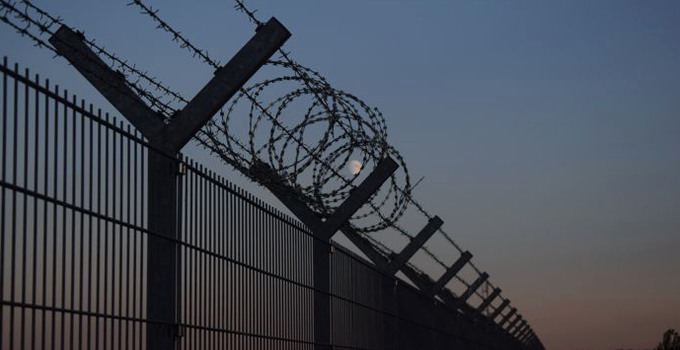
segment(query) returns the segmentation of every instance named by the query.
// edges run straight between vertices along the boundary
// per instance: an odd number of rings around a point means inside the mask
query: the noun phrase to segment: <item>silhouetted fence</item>
[[[2,63],[0,153],[0,230],[0,282],[2,295],[0,345],[5,349],[145,349],[148,327],[159,327],[176,338],[175,347],[185,349],[465,349],[526,349],[494,322],[484,322],[454,310],[392,276],[386,276],[367,261],[341,247],[326,243],[330,252],[330,292],[315,290],[313,280],[313,235],[297,221],[186,158],[177,169],[181,179],[177,184],[179,238],[174,239],[149,230],[147,206],[149,154],[162,153],[149,145],[142,136],[126,122],[110,116],[47,81],[8,65],[6,57]],[[178,282],[176,323],[170,323],[147,317],[147,290],[154,277],[147,274],[149,239],[166,240],[179,252],[174,268]],[[314,294],[327,293],[331,301],[331,344],[315,344]]]

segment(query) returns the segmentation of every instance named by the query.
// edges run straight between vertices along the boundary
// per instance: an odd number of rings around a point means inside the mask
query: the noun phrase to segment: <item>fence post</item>
[[[330,273],[329,246],[330,240],[335,233],[347,226],[347,222],[398,168],[398,164],[392,158],[388,157],[379,162],[370,174],[350,194],[324,222],[314,212],[296,198],[289,195],[292,191],[287,188],[282,178],[266,164],[259,162],[255,163],[251,169],[252,172],[262,174],[271,180],[264,185],[311,230],[315,237],[313,245],[313,256],[314,272],[313,276],[314,290],[314,349],[319,350],[332,349],[331,338],[330,283]]]
[[[179,302],[179,279],[177,274],[178,256],[178,248],[176,244],[178,237],[177,222],[178,218],[177,187],[178,160],[151,150],[148,155],[148,203],[149,231],[160,233],[160,237],[152,235],[148,237],[147,274],[147,314],[150,319],[176,324],[178,318],[176,306]],[[153,348],[151,344],[156,344],[158,349],[169,349],[174,347],[174,338],[180,329],[161,324],[148,324],[147,329],[147,336],[149,348]]]
[[[179,317],[180,301],[178,293],[180,284],[178,216],[181,204],[178,200],[179,183],[177,179],[179,162],[177,155],[186,144],[245,83],[291,35],[274,17],[257,30],[255,34],[228,63],[216,71],[215,75],[181,111],[168,123],[157,113],[150,108],[127,85],[124,77],[110,68],[85,44],[81,35],[64,26],[60,27],[49,40],[59,54],[63,56],[149,140],[148,207],[149,230],[147,262],[147,350],[174,349],[176,338],[183,334]]]

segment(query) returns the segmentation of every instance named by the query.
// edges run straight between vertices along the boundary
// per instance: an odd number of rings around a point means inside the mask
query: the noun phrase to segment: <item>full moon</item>
[[[347,166],[346,166],[349,172],[353,175],[357,175],[362,169],[362,163],[356,160],[350,160],[347,164]]]

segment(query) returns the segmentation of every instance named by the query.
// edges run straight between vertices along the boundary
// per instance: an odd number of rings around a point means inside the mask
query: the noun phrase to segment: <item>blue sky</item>
[[[447,228],[463,246],[475,253],[475,260],[510,297],[550,349],[600,349],[653,347],[666,328],[680,328],[680,153],[680,3],[675,1],[571,1],[567,2],[509,1],[248,1],[262,19],[274,15],[294,34],[286,46],[297,60],[323,73],[333,85],[351,92],[383,110],[392,143],[404,154],[413,178],[426,177],[417,190],[417,198],[444,220]],[[82,1],[36,1],[109,49],[147,69],[189,97],[210,78],[212,71],[178,48],[125,1],[96,2]],[[200,6],[183,1],[149,1],[165,19],[225,62],[252,34],[253,27],[226,1],[202,1]],[[34,47],[4,25],[0,27],[0,53],[40,73],[99,106],[109,106],[64,61]],[[186,153],[218,167],[215,160],[197,148],[189,148]]]

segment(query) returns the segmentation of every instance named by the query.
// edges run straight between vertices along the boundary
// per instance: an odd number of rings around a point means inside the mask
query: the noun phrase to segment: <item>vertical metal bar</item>
[[[190,319],[189,322],[193,325],[195,325],[197,308],[195,304],[196,302],[196,287],[197,283],[196,260],[196,253],[195,249],[188,249],[190,257],[190,263],[188,267],[189,293],[187,300],[189,300],[190,306],[189,315]],[[196,175],[192,168],[190,172],[190,181],[189,185],[191,190],[189,196],[188,204],[189,222],[187,243],[194,245],[195,243],[196,206]],[[193,331],[191,338],[190,348],[197,348],[197,340],[196,331]],[[191,165],[193,168],[193,161],[191,161]]]
[[[76,293],[75,286],[76,272],[75,268],[76,246],[76,211],[71,209],[71,236],[71,251],[70,290],[70,299],[69,308],[71,311],[75,310],[75,297]],[[72,108],[71,111],[71,140],[72,144],[71,151],[71,204],[76,205],[76,147],[77,143],[76,132],[76,110]],[[75,314],[71,313],[69,317],[69,347],[74,348],[74,340]],[[75,106],[77,103],[77,98],[75,94],[72,97],[72,101]],[[64,143],[68,143],[67,139]]]
[[[124,140],[124,135],[122,132],[124,126],[121,120],[118,125],[120,131],[116,131],[118,141],[118,145],[114,145],[114,147],[119,147],[118,158],[113,160],[119,164],[119,172],[116,181],[120,183],[118,203],[119,208],[117,217],[119,220],[123,220],[125,192],[124,171],[125,164],[124,159],[124,150],[123,146]],[[119,240],[118,249],[118,294],[117,298],[118,304],[118,311],[117,315],[123,315],[123,258],[124,234],[123,236],[124,227],[118,225],[118,231]],[[122,350],[122,344],[124,339],[123,334],[123,320],[119,318],[117,330],[118,350]]]
[[[32,301],[34,305],[39,305],[37,295],[37,275],[39,270],[38,265],[38,228],[39,224],[38,215],[38,209],[39,199],[33,199],[33,218],[34,222],[33,229],[33,250],[32,254],[33,262],[32,264],[34,271],[32,275]],[[39,99],[40,95],[37,90],[34,93],[34,116],[33,120],[34,134],[34,148],[33,171],[33,190],[39,194],[38,182],[39,184],[39,176],[38,172],[39,166],[39,132],[40,128],[39,123]],[[37,312],[35,307],[32,311],[31,322],[30,349],[37,349],[36,342],[36,322]],[[39,76],[36,74],[33,81],[37,86],[39,83]],[[0,309],[0,317],[2,317],[2,312]],[[1,336],[0,334],[0,343],[2,343]],[[45,289],[43,285],[43,294]],[[0,282],[3,280],[0,277]]]
[[[2,145],[0,150],[2,162],[0,164],[0,174],[2,181],[6,181],[6,171],[7,167],[6,163],[7,153],[7,87],[7,73],[3,71],[2,74]],[[2,186],[0,193],[0,266],[0,282],[3,286],[0,290],[0,299],[4,299],[5,291],[5,240],[6,230],[5,225],[6,221],[5,212],[6,209],[5,202],[6,187]],[[5,307],[3,304],[0,308],[0,344],[4,344],[4,336],[5,330],[4,319]],[[6,55],[3,59],[3,68],[7,68],[8,64]]]
[[[22,194],[21,226],[21,268],[18,268],[16,273],[21,272],[21,281],[19,282],[20,296],[22,303],[26,301],[26,274],[28,271],[26,267],[26,241],[28,238],[27,232],[26,209],[27,194]],[[28,152],[28,86],[24,83],[24,146],[22,151],[23,155],[23,178],[22,185],[28,189],[26,177],[28,160],[27,156]],[[25,315],[25,308],[21,308],[19,316],[19,345],[22,349],[24,345]],[[19,139],[19,133],[15,133],[14,137],[15,155],[20,144]],[[19,163],[20,158],[16,157],[14,159],[15,164],[14,167],[16,174]],[[14,108],[16,116],[18,114],[19,105],[15,104]],[[20,220],[18,213],[14,215],[14,221]],[[15,130],[18,130],[18,120],[15,120]],[[18,90],[13,93],[17,96],[21,93]],[[19,186],[19,180],[15,178],[15,184]],[[17,250],[20,248],[13,245],[12,250]],[[15,77],[15,86],[18,79]],[[11,301],[20,301],[13,299]],[[18,209],[15,207],[15,211]]]
[[[134,176],[132,176],[132,203],[130,206],[132,210],[132,222],[137,226],[141,226],[138,220],[139,203],[138,200],[138,175],[140,172],[140,168],[138,156],[140,149],[139,145],[136,141],[132,143],[132,160]],[[137,293],[137,273],[140,268],[137,261],[139,236],[141,232],[136,230],[133,232],[132,257],[132,303],[131,314],[137,319],[141,316],[138,312],[137,306],[139,305]],[[133,322],[132,327],[131,348],[137,348],[137,336],[139,332],[139,322]],[[140,137],[137,130],[133,129],[134,135],[137,139]]]
[[[84,311],[84,305],[85,281],[84,279],[85,261],[84,250],[85,242],[84,213],[79,213],[80,245],[79,251],[80,255],[79,262],[79,307],[79,311]],[[79,177],[80,181],[80,198],[80,207],[85,209],[85,166],[86,168],[85,159],[85,115],[80,114],[80,173]],[[82,349],[83,346],[84,339],[83,332],[83,321],[87,318],[80,314],[78,317],[78,334],[79,344]],[[85,103],[82,99],[80,106],[83,111],[85,108]],[[88,313],[91,310],[87,309]]]
[[[125,150],[127,167],[126,172],[126,191],[123,192],[126,194],[126,208],[125,219],[127,223],[136,224],[131,217],[131,208],[134,204],[131,200],[132,195],[136,189],[131,186],[131,173],[134,171],[136,164],[132,163],[131,147],[132,145],[131,135],[132,135],[129,123],[126,128],[127,136],[126,134]],[[131,241],[131,231],[130,227],[126,227],[125,269],[125,303],[125,316],[135,316],[132,313],[132,306],[134,302],[130,297],[131,273],[132,273],[130,264],[132,244]],[[130,321],[125,321],[125,348],[127,349],[131,348]],[[136,269],[136,266],[132,265],[132,270]]]
[[[125,171],[124,142],[125,134],[123,133],[124,127],[122,120],[118,122],[119,131],[116,131],[118,144],[113,146],[118,148],[118,158],[113,160],[119,164],[119,172],[116,181],[119,182],[118,211],[117,219],[124,220],[124,211],[126,195],[126,187],[124,169]],[[124,235],[125,228],[117,224],[118,228],[118,270],[118,294],[117,298],[118,306],[118,310],[117,315],[123,315],[123,288],[124,282],[123,277]],[[123,335],[123,330],[125,321],[119,318],[118,322],[117,333],[118,349],[122,350],[122,344],[125,339]]]
[[[221,267],[222,282],[221,295],[222,304],[221,307],[221,328],[225,330],[222,334],[222,340],[219,348],[229,348],[229,333],[230,329],[229,318],[230,307],[229,302],[229,293],[231,273],[230,268],[231,264],[229,260],[230,241],[229,222],[232,220],[230,210],[228,184],[222,177],[221,182],[225,187],[221,192],[221,209],[219,212],[223,214],[221,218],[221,229],[220,234],[222,238],[222,253],[225,258],[222,262]]]
[[[183,289],[181,295],[182,299],[181,306],[181,311],[178,322],[184,326],[187,322],[188,318],[187,313],[188,311],[189,299],[187,299],[191,282],[189,274],[190,269],[188,265],[189,259],[188,260],[189,249],[183,246],[181,255],[179,255],[181,261],[180,265],[183,269],[183,277],[180,283]],[[188,208],[189,204],[185,204],[180,211],[181,219],[180,231],[178,233],[179,238],[183,243],[187,243],[188,222],[190,217]],[[181,194],[180,203],[182,203],[190,198],[186,192],[190,189],[188,183],[192,172],[188,169],[187,159],[184,157],[182,166],[186,169],[184,177],[180,180],[183,182],[182,191],[178,192]],[[187,336],[180,340],[182,341],[181,348],[188,348],[188,343]]]
[[[30,197],[26,194],[23,194],[22,199],[23,208],[22,213],[22,249],[21,300],[22,303],[26,303],[26,291],[27,287],[26,282],[26,276],[28,272],[27,261],[28,222],[27,215],[28,208],[27,204]],[[22,151],[23,155],[23,187],[29,189],[28,182],[28,155],[29,151],[28,147],[29,129],[29,93],[28,84],[24,82],[24,142]],[[20,335],[20,348],[24,349],[25,344],[26,318],[27,308],[21,308]],[[25,68],[25,79],[29,80],[29,71]]]
[[[67,209],[63,205],[61,209],[62,230],[61,235],[61,264],[60,268],[61,272],[61,301],[60,305],[63,310],[60,313],[60,348],[65,350],[65,345],[66,311],[65,313],[67,288],[66,286],[67,264],[66,256],[67,257]],[[68,177],[67,175],[68,169],[68,107],[66,104],[62,104],[63,111],[62,126],[63,130],[62,151],[62,186],[62,199],[65,203],[68,199]],[[68,100],[68,91],[64,89],[63,96],[63,100]]]
[[[57,276],[56,272],[57,264],[57,238],[58,234],[57,227],[57,204],[52,204],[52,216],[54,233],[52,236],[53,245],[52,243],[52,271],[51,275],[52,285],[52,306],[56,308],[56,284]],[[54,152],[53,189],[53,194],[54,198],[58,198],[58,184],[57,180],[58,168],[58,131],[59,106],[56,99],[54,101],[54,144],[53,148]],[[56,334],[55,325],[56,327],[56,311],[53,310],[51,320],[51,345],[53,350],[55,348]],[[57,96],[59,95],[59,87],[57,84],[54,91]]]
[[[211,297],[210,306],[210,311],[211,321],[208,328],[214,329],[211,332],[211,349],[215,349],[217,342],[217,332],[213,331],[217,328],[216,316],[217,306],[216,297],[217,291],[216,286],[218,281],[218,277],[216,274],[216,259],[215,255],[209,255],[210,263],[210,288],[209,293]],[[210,204],[208,209],[210,214],[210,219],[211,227],[210,231],[211,235],[210,240],[210,250],[213,254],[218,253],[217,246],[217,237],[216,226],[217,222],[215,214],[216,207],[216,203],[215,201],[217,188],[212,181],[215,179],[215,175],[211,170],[210,175],[212,180],[208,183],[210,188],[208,192],[210,196]]]
[[[247,249],[246,232],[245,233],[247,217],[247,207],[244,202],[243,197],[243,193],[239,187],[238,192],[239,196],[238,200],[239,204],[239,216],[237,232],[238,236],[238,256],[240,262],[245,263],[246,259],[245,257]],[[244,293],[245,289],[243,287],[238,295],[238,316],[236,319],[239,325],[239,330],[243,332],[247,332],[247,327],[246,314],[245,310],[247,306],[246,294]],[[243,285],[247,285],[248,282],[247,277],[248,277],[247,272],[244,266],[239,266],[239,275],[236,281],[240,281]],[[249,347],[249,343],[244,336],[239,336],[239,342],[244,346]]]
[[[198,247],[203,248],[207,247],[207,238],[208,234],[207,229],[208,225],[207,218],[208,214],[206,210],[206,204],[207,198],[205,190],[206,183],[205,179],[202,175],[204,170],[203,165],[199,164],[198,169],[197,177],[199,184],[198,198],[200,217],[198,221],[198,230],[199,234]],[[207,303],[207,271],[207,256],[200,251],[196,251],[199,258],[200,281],[199,284],[201,288],[199,296],[199,324],[201,327],[207,324],[208,319],[206,310],[208,306]],[[208,340],[205,334],[205,330],[200,327],[200,348],[206,348],[208,345]]]
[[[114,116],[109,130],[112,135],[111,149],[112,153],[111,157],[112,167],[111,172],[112,200],[111,202],[112,218],[119,219],[121,214],[119,204],[122,198],[122,186],[120,186],[120,170],[122,166],[119,161],[119,152],[118,147],[120,135],[116,128],[119,123],[118,118]],[[121,246],[121,228],[118,224],[111,222],[111,236],[112,240],[111,259],[111,305],[110,316],[115,316],[118,312],[117,304],[120,305],[120,282],[118,278],[120,272],[118,267],[120,259],[118,257]],[[112,350],[116,348],[116,344],[120,339],[120,319],[110,317],[111,321],[110,346]]]
[[[98,217],[96,220],[97,242],[96,249],[96,269],[95,273],[96,277],[95,290],[96,301],[95,302],[97,315],[99,315],[103,308],[103,304],[101,291],[101,277],[103,273],[101,269],[102,263],[102,239],[104,238],[102,234],[102,220]],[[101,123],[97,125],[97,187],[96,191],[97,195],[97,213],[102,213],[102,201],[103,197],[102,186],[102,181],[104,177],[102,174],[102,127]],[[100,316],[95,317],[95,348],[100,349],[99,345],[100,333]],[[98,121],[101,121],[101,110],[98,108],[97,115]]]
[[[146,319],[145,323],[139,325],[140,334],[138,340],[138,348],[143,350],[146,337],[148,337],[148,323],[149,315],[144,312],[148,300],[145,300],[143,291],[149,289],[145,283],[148,272],[148,267],[145,262],[149,236],[140,232],[140,246],[139,255],[140,273],[139,277],[140,293],[139,297],[140,301],[140,306],[139,313],[144,315]],[[148,145],[139,146],[140,152],[140,170],[139,195],[140,227],[148,228],[148,224],[149,216],[146,210],[148,201],[147,185],[148,171],[148,155],[149,149]]]
[[[201,171],[201,164],[196,164],[197,168],[195,176],[197,189],[196,192],[196,204],[195,238],[195,244],[198,248],[203,246],[205,216],[204,218],[205,213],[203,203],[203,180],[200,175]],[[195,252],[196,259],[197,281],[196,286],[198,289],[196,295],[196,324],[200,326],[204,322],[205,313],[201,311],[205,309],[204,300],[204,286],[205,276],[204,278],[205,269],[203,265],[204,257],[197,249]],[[204,348],[205,346],[202,328],[198,328],[197,331],[198,348]]]
[[[117,288],[116,273],[116,255],[118,248],[117,239],[120,228],[119,225],[107,221],[107,227],[110,223],[111,229],[111,248],[110,253],[111,273],[110,292],[111,297],[109,313],[107,318],[110,320],[111,329],[110,336],[110,349],[115,349],[115,343],[118,338],[117,333],[118,320],[109,316],[116,315]],[[110,218],[118,219],[117,207],[119,190],[117,185],[118,181],[118,154],[117,150],[118,132],[114,129],[117,125],[117,118],[114,116],[107,132],[111,134],[111,173],[110,177],[111,197],[111,211]]]
[[[208,220],[209,214],[207,210],[207,203],[208,197],[206,194],[206,178],[200,175],[204,174],[204,169],[203,165],[199,165],[199,173],[200,189],[199,193],[201,217],[200,224],[200,239],[199,247],[204,249],[208,248],[209,224]],[[209,287],[207,281],[209,272],[208,269],[208,257],[203,253],[199,251],[198,253],[201,261],[200,272],[201,270],[201,280],[200,284],[202,292],[200,298],[201,304],[200,313],[201,317],[200,326],[205,326],[208,322],[208,312],[205,312],[209,306],[208,303],[208,289]],[[206,348],[209,344],[209,339],[206,335],[204,329],[201,329],[201,348]]]
[[[16,209],[17,191],[13,190],[11,202],[11,232],[12,236],[11,240],[10,267],[10,301],[16,302],[16,274],[17,270],[16,265],[16,252],[17,230],[16,226],[17,216]],[[16,165],[18,143],[17,139],[18,133],[18,80],[14,77],[13,92],[13,121],[12,125],[13,129],[12,134],[12,183],[17,185],[17,163]],[[9,340],[10,348],[14,348],[15,329],[15,307],[10,306],[10,311]],[[14,63],[14,73],[18,75],[18,64]],[[1,214],[6,216],[6,213]]]
[[[110,314],[109,307],[108,293],[110,288],[108,281],[108,273],[109,239],[109,223],[106,221],[103,222],[104,228],[104,249],[102,253],[104,258],[103,288],[103,312],[106,316]],[[109,189],[110,185],[109,158],[110,151],[109,148],[109,138],[110,130],[104,128],[104,180],[103,184],[104,190],[104,206],[103,211],[107,216],[111,216],[109,209]],[[108,348],[108,331],[109,317],[104,317],[103,324],[102,345],[106,348]],[[109,114],[105,112],[105,117],[106,125],[109,125]]]
[[[208,252],[215,252],[214,239],[215,235],[214,228],[214,217],[213,213],[214,209],[214,196],[213,185],[211,181],[213,177],[213,172],[206,169],[207,176],[206,181],[206,205],[207,223],[208,227],[206,231],[208,235],[206,248]],[[214,329],[215,326],[214,319],[215,306],[214,301],[214,284],[215,280],[214,271],[214,255],[205,254],[207,261],[207,282],[206,293],[207,297],[206,304],[207,302],[209,312],[207,316],[207,323],[204,325],[210,329]],[[215,343],[215,331],[207,330],[208,349],[214,349]]]
[[[235,264],[231,262],[225,263],[227,283],[226,281],[226,313],[225,328],[232,332],[235,328],[233,318],[233,314],[235,310],[233,299],[235,294],[233,290],[235,283],[233,283],[236,273],[236,268]],[[234,197],[232,185],[229,182],[229,191],[226,192],[225,197],[228,216],[226,223],[226,253],[229,258],[233,259],[235,246],[234,239],[234,232],[233,228],[236,220],[235,213]],[[230,334],[227,334],[227,348],[232,348],[234,335]]]
[[[47,282],[48,236],[48,203],[44,201],[42,215],[44,219],[43,226],[43,249],[42,272],[42,285],[43,289],[42,294],[42,304],[47,306]],[[49,98],[47,94],[44,94],[44,101],[45,107],[44,112],[44,123],[45,127],[44,144],[43,181],[43,190],[45,195],[49,195],[49,179],[48,175],[49,163],[49,112]],[[46,328],[47,311],[43,311],[41,319],[41,344],[40,348],[44,350],[46,345]],[[47,79],[45,83],[46,90],[49,91],[50,87],[49,79]]]
[[[94,184],[93,186],[94,177],[93,175],[95,164],[93,160],[94,148],[94,117],[92,104],[89,104],[88,133],[89,137],[88,142],[88,193],[88,209],[93,212],[94,208],[93,197]],[[93,247],[93,224],[94,218],[88,215],[88,279],[87,291],[88,295],[87,309],[89,312],[93,312],[92,291],[93,286],[92,273],[93,268],[92,257],[94,252]],[[86,332],[87,336],[87,348],[91,348],[93,346],[92,339],[92,316],[87,316],[87,328]],[[94,274],[98,274],[97,270]]]

